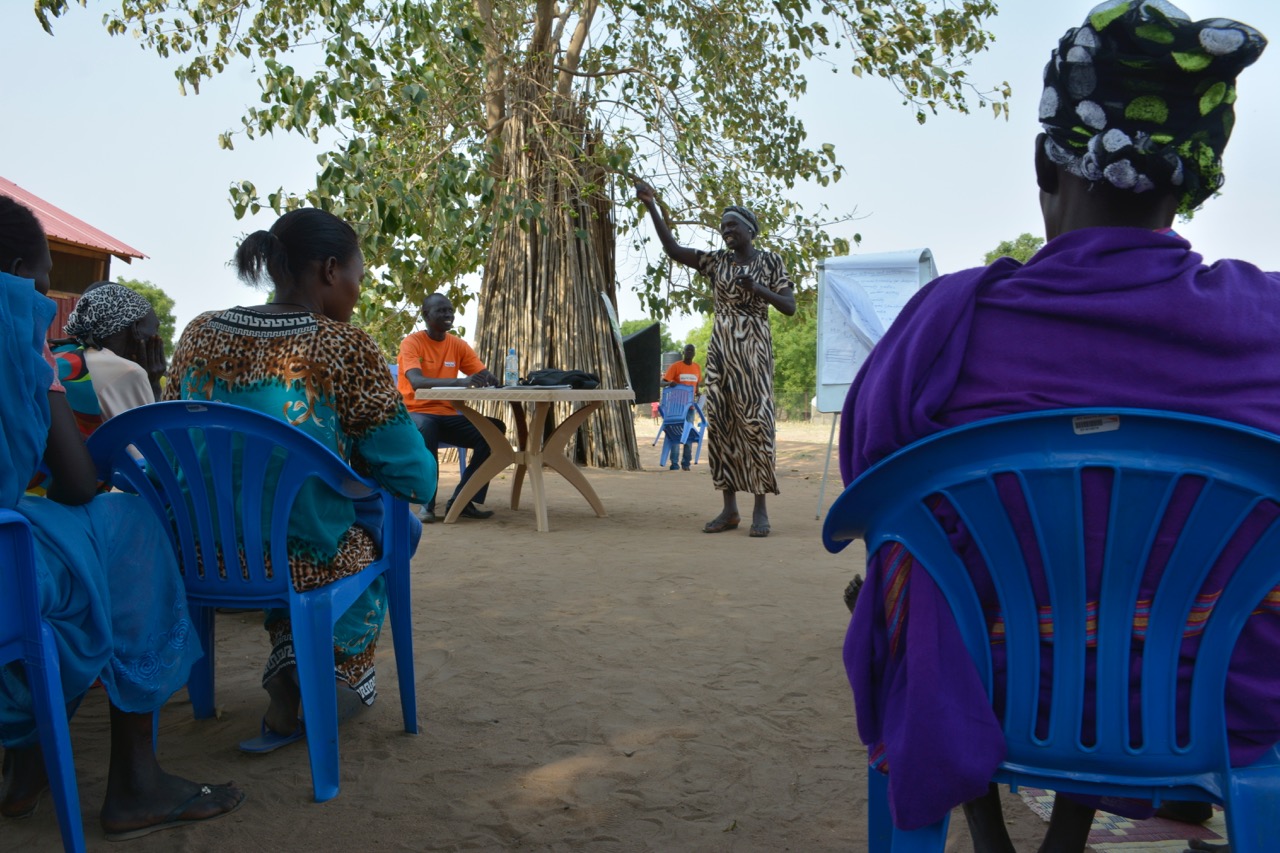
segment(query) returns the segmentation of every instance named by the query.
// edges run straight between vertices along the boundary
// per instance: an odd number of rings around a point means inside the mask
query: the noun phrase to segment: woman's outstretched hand
[[[655,200],[655,193],[651,186],[637,177],[634,181],[634,186],[637,200],[646,205],[652,204]]]

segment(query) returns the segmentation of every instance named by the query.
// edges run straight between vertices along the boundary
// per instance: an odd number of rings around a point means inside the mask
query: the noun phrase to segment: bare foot
[[[246,795],[232,783],[222,785],[200,784],[164,772],[148,781],[146,789],[119,791],[109,787],[100,815],[101,824],[108,840],[126,840],[161,830],[218,817],[233,811],[243,803]]]
[[[12,819],[28,818],[33,814],[41,795],[49,786],[41,749],[37,746],[5,750],[4,765],[5,792],[0,802],[0,816]]]

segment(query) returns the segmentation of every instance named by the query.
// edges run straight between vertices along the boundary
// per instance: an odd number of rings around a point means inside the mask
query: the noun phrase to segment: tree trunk
[[[508,76],[507,115],[502,127],[502,166],[498,184],[541,205],[541,214],[495,221],[495,232],[481,287],[478,344],[479,356],[497,373],[509,347],[517,349],[522,374],[538,368],[579,369],[597,374],[605,388],[626,388],[626,373],[604,302],[608,299],[616,314],[614,256],[615,233],[606,181],[586,156],[597,143],[598,133],[587,126],[586,111],[572,100],[556,97],[550,87],[524,74]],[[631,403],[607,403],[581,428],[570,446],[571,458],[589,466],[639,469]],[[558,404],[557,421],[569,414],[569,404]],[[585,186],[596,188],[588,196],[582,193]]]

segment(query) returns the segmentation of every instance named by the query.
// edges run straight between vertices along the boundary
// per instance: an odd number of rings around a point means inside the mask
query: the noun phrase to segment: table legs
[[[455,522],[462,511],[483,486],[501,471],[517,460],[517,454],[512,448],[504,433],[495,426],[492,421],[464,403],[455,401],[454,405],[482,435],[490,448],[490,456],[473,474],[458,494],[443,520],[446,524]]]
[[[550,435],[543,439],[545,428],[553,403],[543,401],[535,402],[526,430],[525,413],[521,403],[512,402],[522,447],[513,449],[505,435],[480,413],[461,401],[455,401],[454,405],[482,434],[490,446],[491,456],[472,476],[460,492],[444,519],[444,523],[454,523],[463,509],[481,487],[509,465],[517,465],[512,488],[511,508],[518,509],[524,476],[527,471],[533,496],[538,532],[549,532],[549,527],[543,470],[544,465],[560,474],[582,494],[598,517],[605,517],[606,513],[599,498],[580,470],[563,452],[569,439],[583,422],[600,406],[602,401],[589,401],[556,426]]]
[[[564,453],[568,441],[580,425],[601,405],[601,401],[593,401],[582,406],[557,426],[544,443],[541,452],[542,464],[558,473],[577,489],[589,503],[598,517],[607,517],[601,502],[581,471]],[[530,435],[540,436],[545,415],[540,419],[535,409],[534,424]],[[519,475],[513,488],[513,509],[518,499]],[[550,408],[551,403],[538,403],[539,407]]]

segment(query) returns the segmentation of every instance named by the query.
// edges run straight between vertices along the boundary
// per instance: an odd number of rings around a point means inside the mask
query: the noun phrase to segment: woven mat
[[[1188,841],[1194,839],[1220,843],[1225,842],[1227,833],[1222,811],[1215,807],[1214,817],[1202,825],[1184,823],[1156,817],[1143,821],[1136,821],[1100,811],[1095,818],[1089,838],[1090,850],[1101,853],[1182,853]],[[1055,794],[1041,789],[1021,787],[1019,793],[1030,809],[1047,823],[1052,809]]]

